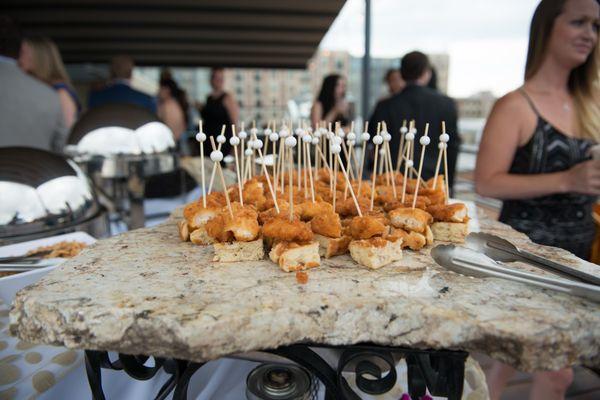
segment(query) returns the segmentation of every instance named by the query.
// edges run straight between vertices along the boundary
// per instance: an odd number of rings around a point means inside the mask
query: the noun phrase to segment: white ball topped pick
[[[303,135],[302,137],[302,141],[306,143],[311,143],[312,139],[310,136],[311,135]]]
[[[446,133],[440,134],[439,141],[443,143],[448,143],[450,138],[448,134]]]
[[[243,130],[238,133],[238,137],[241,139],[246,139],[248,135],[246,131]]]
[[[272,130],[270,128],[266,128],[263,132],[264,136],[267,137],[272,133]]]
[[[225,136],[223,135],[218,135],[216,139],[217,142],[221,144],[225,143],[227,140]]]
[[[402,134],[406,134],[408,132],[408,128],[406,126],[402,126],[400,129],[400,131]]]
[[[414,161],[410,159],[406,161],[406,164],[408,168],[412,168],[414,165]]]
[[[223,159],[223,153],[219,150],[213,150],[210,155],[211,160],[214,162],[221,162]]]
[[[279,140],[279,134],[277,132],[273,132],[268,135],[270,141],[275,142]]]
[[[438,148],[441,150],[443,150],[447,148],[447,144],[443,142],[439,142],[438,144]]]
[[[198,133],[197,133],[195,137],[198,142],[204,142],[208,139],[205,133],[201,132]]]
[[[330,150],[332,154],[339,154],[341,151],[341,146],[338,144],[333,144],[330,146]]]
[[[367,132],[363,132],[360,136],[362,142],[368,142],[370,139],[370,134]]]
[[[419,141],[422,146],[426,146],[430,144],[430,138],[427,136],[422,136],[419,140]]]
[[[381,145],[383,142],[383,137],[380,135],[375,135],[373,138],[373,143],[376,145]]]
[[[391,141],[392,137],[390,133],[386,131],[385,131],[381,133],[381,135],[384,141],[388,142]]]
[[[257,139],[253,141],[253,148],[256,149],[262,149],[263,145],[263,144],[262,140],[258,139]]]
[[[315,137],[317,136],[313,137],[311,143],[314,145],[318,145],[320,141],[319,137]]]
[[[349,132],[346,137],[347,140],[350,141],[355,141],[356,139],[356,134],[353,132]]]
[[[405,139],[408,141],[413,141],[415,138],[415,132],[411,131],[407,132],[405,136]]]
[[[235,146],[239,145],[240,141],[239,137],[235,136],[233,136],[229,139],[229,143],[233,146]]]
[[[254,136],[258,133],[258,129],[253,127],[253,128],[250,129],[250,133],[253,137]]]
[[[293,136],[289,136],[285,138],[285,146],[290,147],[295,147],[297,143],[297,141],[295,137]]]
[[[251,156],[253,153],[252,149],[248,147],[248,148],[245,149],[244,154],[247,156]]]

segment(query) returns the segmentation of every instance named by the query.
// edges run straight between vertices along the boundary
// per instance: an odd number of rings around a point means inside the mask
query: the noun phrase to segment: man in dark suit
[[[387,128],[392,137],[390,144],[394,165],[396,160],[400,141],[400,129],[404,121],[415,120],[415,125],[418,131],[415,141],[415,169],[419,164],[421,148],[418,138],[423,135],[426,123],[429,123],[429,135],[431,142],[427,147],[423,165],[422,178],[427,179],[434,176],[438,152],[439,137],[441,133],[442,121],[446,123],[446,131],[450,136],[447,150],[448,154],[449,183],[452,188],[454,180],[454,175],[460,144],[460,138],[457,131],[457,111],[454,101],[436,90],[427,87],[431,76],[431,68],[429,60],[425,54],[416,51],[407,54],[402,58],[400,71],[403,78],[406,82],[406,86],[401,92],[378,104],[370,120],[369,128],[374,135],[378,121],[383,121],[387,122]]]
[[[131,57],[122,55],[114,57],[111,61],[111,81],[108,86],[100,90],[91,92],[89,98],[89,109],[107,104],[118,103],[123,103],[134,104],[143,107],[156,114],[157,110],[156,100],[150,96],[132,88],[130,84],[134,63]]]

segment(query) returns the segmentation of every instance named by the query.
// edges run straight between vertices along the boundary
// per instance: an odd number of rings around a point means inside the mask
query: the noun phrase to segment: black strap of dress
[[[595,225],[591,213],[596,197],[575,193],[547,195],[529,199],[510,200],[504,201],[499,220],[528,235],[534,242],[563,248],[583,258],[588,258],[595,231]],[[530,140],[524,145],[517,148],[509,173],[522,175],[550,173],[564,171],[589,158],[589,152],[593,142],[589,140],[573,138],[562,133],[546,120],[539,112],[533,101],[523,88],[520,91],[537,117],[536,128]]]

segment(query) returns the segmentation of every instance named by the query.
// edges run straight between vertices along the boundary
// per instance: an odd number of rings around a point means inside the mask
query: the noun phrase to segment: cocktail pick
[[[291,134],[285,138],[285,145],[288,151],[288,159],[289,181],[288,185],[289,195],[289,204],[290,212],[289,217],[290,221],[293,221],[293,187],[294,189],[293,182],[293,148],[296,146],[297,142],[296,138]]]
[[[405,135],[408,131],[408,128],[406,126],[406,120],[403,120],[403,124],[401,128],[400,129],[400,139],[396,165],[396,174],[400,173],[400,168],[402,163],[404,152]]]
[[[401,201],[404,205],[405,199],[406,189],[408,178],[408,173],[410,168],[413,168],[414,162],[410,157],[411,151],[410,153],[411,142],[414,141],[414,133],[412,129],[411,129],[414,122],[415,121],[411,121],[408,131],[405,136],[405,155],[403,156],[405,159],[404,164],[403,187]]]
[[[203,145],[207,138],[206,134],[203,131],[203,124],[201,118],[199,121],[199,131],[196,135],[196,139],[199,143],[200,148],[201,170],[202,195],[203,208],[207,208],[206,197],[205,173],[204,158],[204,154]]]
[[[222,127],[221,132],[219,136],[217,136],[217,142],[219,142],[218,146],[216,150],[221,150],[222,143],[225,143],[226,139],[224,134],[226,129],[226,125],[222,125]],[[216,174],[216,169],[213,165],[213,169],[212,171],[208,189],[208,194],[212,193],[212,188]],[[212,142],[215,139],[211,139],[211,144]]]
[[[362,180],[364,164],[366,149],[366,145],[370,139],[370,135],[368,132],[368,123],[370,122],[366,121],[364,127],[364,132],[360,136],[362,143],[361,159],[360,164],[358,175],[359,183],[357,192],[360,197],[361,191]]]
[[[430,138],[428,137],[429,123],[427,123],[425,127],[425,132],[423,136],[419,140],[421,147],[421,152],[418,172],[417,177],[417,182],[413,199],[412,208],[414,209],[416,205],[417,198],[421,179],[422,170],[426,147],[430,142]]]
[[[232,132],[232,136],[229,140],[230,145],[233,147],[235,162],[237,181],[238,185],[239,201],[242,207],[244,205],[243,202],[242,181],[241,177],[238,156],[238,146],[240,143],[240,139],[236,134],[236,130],[235,123],[231,125]]]
[[[277,201],[276,197],[276,193],[271,183],[271,179],[267,170],[264,157],[263,158],[262,148],[263,144],[261,140],[257,138],[256,133],[253,136],[253,144],[255,149],[258,153],[261,160],[261,165],[264,176],[265,175],[270,193],[272,197],[276,211],[279,215],[280,212]]]
[[[331,145],[331,151],[336,159],[340,166],[346,182],[345,186],[350,189],[349,190],[359,216],[362,217],[362,213],[356,196],[350,182],[349,176],[345,168],[340,156],[341,146],[335,144]],[[334,208],[335,211],[335,205]]]
[[[377,167],[379,152],[379,147],[383,142],[383,137],[379,134],[380,130],[380,124],[378,124],[377,134],[373,138],[373,142],[375,146],[374,164],[372,180],[371,194],[370,205],[370,211],[373,211],[374,200],[376,181],[377,171]]]
[[[233,213],[230,201],[229,196],[223,173],[220,163],[223,159],[223,153],[215,147],[214,137],[210,137],[210,139],[213,150],[211,153],[210,157],[214,164],[213,170],[216,169],[218,171],[223,189],[225,196],[228,210],[232,218],[233,217]]]

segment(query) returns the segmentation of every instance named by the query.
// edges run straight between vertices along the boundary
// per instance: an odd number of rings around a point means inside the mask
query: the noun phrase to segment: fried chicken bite
[[[283,214],[267,220],[263,226],[263,235],[266,237],[271,238],[277,241],[298,242],[308,242],[313,240],[314,236],[312,231],[307,223],[303,222],[296,218],[292,221],[289,220],[289,214]]]
[[[390,211],[389,215],[391,223],[394,227],[404,229],[408,231],[414,231],[420,233],[424,233],[427,226],[433,222],[433,217],[425,211],[418,208],[411,209],[413,208],[400,208]]]
[[[353,199],[350,193],[344,201],[343,197],[343,193],[341,196],[338,192],[338,196],[336,199],[336,209],[335,211],[343,217],[348,216],[355,216],[359,214],[357,210]],[[367,213],[370,208],[370,199],[365,197],[358,197],[357,200],[362,213]]]
[[[465,222],[468,218],[466,205],[463,203],[446,204],[437,204],[429,206],[427,210],[433,217],[435,221],[450,222]]]
[[[384,222],[381,217],[376,216],[372,216],[366,215],[367,216],[353,218],[349,226],[349,232],[351,236],[355,239],[368,239],[372,237],[384,235],[388,230],[388,228]]]
[[[333,208],[331,204],[324,201],[315,201],[314,203],[311,201],[306,201],[295,206],[295,210],[298,209],[298,214],[303,221],[308,221],[312,219],[317,215],[322,214],[333,213]]]
[[[228,242],[233,241],[234,237],[232,232],[224,229],[225,225],[224,216],[220,213],[208,221],[206,223],[204,227],[206,229],[206,233],[217,242]]]
[[[209,206],[207,201],[207,208],[204,208],[202,202],[193,202],[186,205],[183,211],[183,215],[187,223],[189,230],[192,231],[202,226],[209,220],[218,214],[223,206]]]
[[[386,236],[387,239],[394,238],[402,238],[402,248],[409,248],[412,250],[417,251],[423,248],[428,242],[426,236],[416,232],[408,232],[402,229],[397,228],[393,228],[390,233],[390,234]]]
[[[255,178],[254,179],[247,181],[244,185],[242,192],[242,196],[245,204],[251,204],[255,206],[257,210],[264,210],[267,200],[264,191],[265,186]]]
[[[311,228],[314,233],[324,236],[332,238],[337,238],[341,237],[342,233],[342,228],[340,219],[339,215],[331,211],[330,212],[322,213],[315,216],[311,221]]]
[[[253,206],[242,206],[235,201],[232,205],[232,215],[227,208],[223,209],[221,213],[223,217],[223,230],[231,232],[236,240],[239,241],[247,242],[255,240],[259,236],[260,228],[258,221],[258,214]]]

